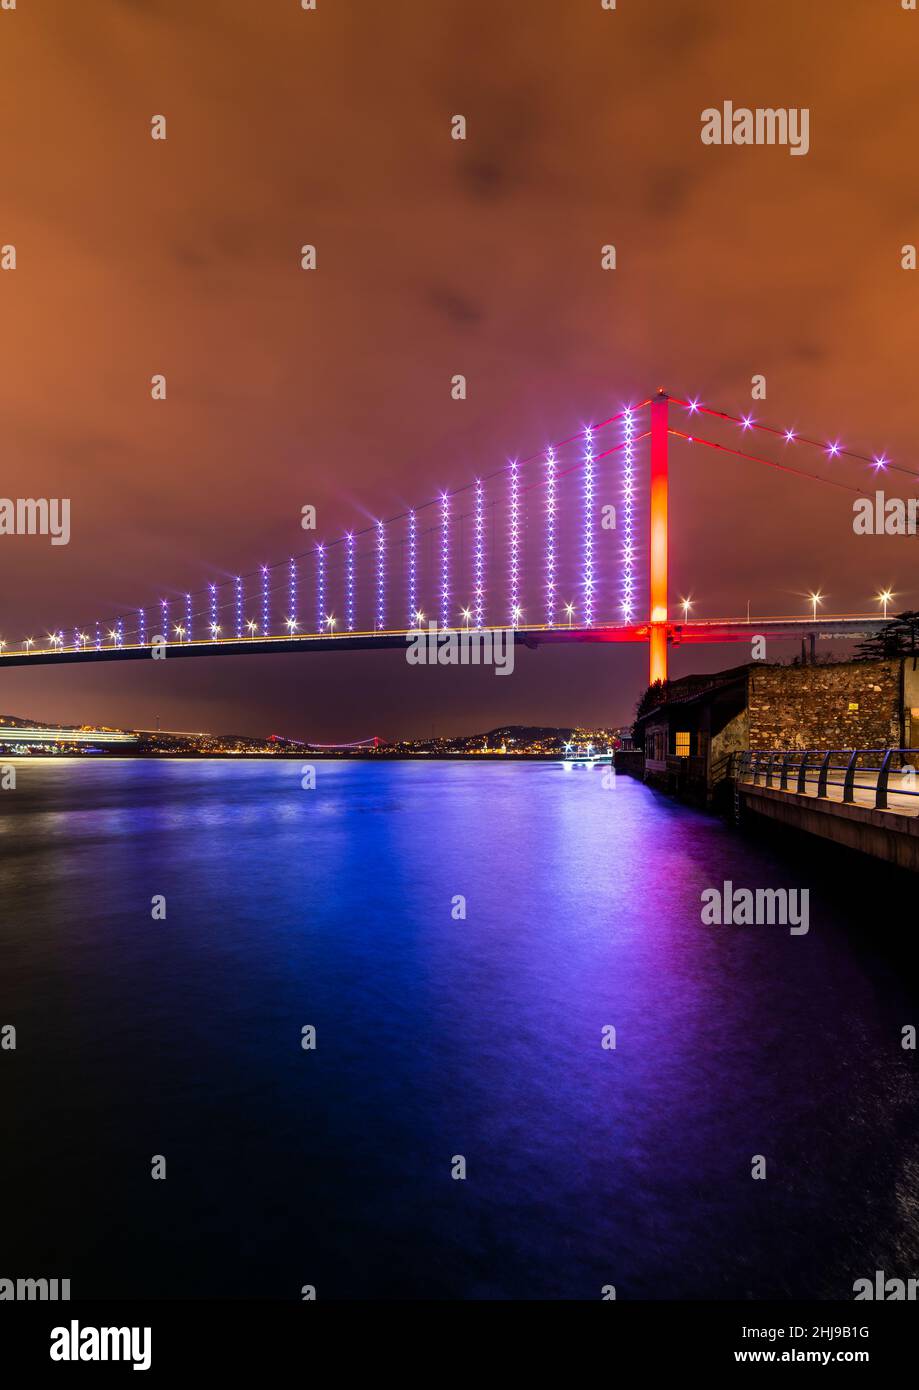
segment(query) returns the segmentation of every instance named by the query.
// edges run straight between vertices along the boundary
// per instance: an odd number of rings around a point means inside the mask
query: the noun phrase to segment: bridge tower
[[[669,398],[662,387],[650,404],[650,602],[649,682],[666,681],[668,674],[668,416]]]

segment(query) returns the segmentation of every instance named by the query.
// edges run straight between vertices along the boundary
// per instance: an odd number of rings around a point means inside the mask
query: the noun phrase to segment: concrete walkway
[[[890,772],[888,783],[888,811],[911,817],[919,816],[919,770],[907,769]],[[874,809],[878,774],[865,770],[856,770],[853,804]],[[831,767],[828,772],[827,801],[843,802],[844,767]],[[806,773],[806,795],[817,797],[819,771],[816,767]],[[786,791],[790,794],[798,792],[798,767],[789,767]],[[779,771],[774,769],[772,790],[779,791]],[[765,773],[759,773],[756,785],[762,788],[765,784]],[[744,777],[742,785],[752,785],[752,773]]]

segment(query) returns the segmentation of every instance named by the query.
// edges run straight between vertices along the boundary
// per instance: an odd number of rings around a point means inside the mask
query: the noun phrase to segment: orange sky
[[[662,384],[733,410],[750,410],[750,376],[767,376],[762,418],[913,462],[917,274],[899,269],[900,246],[919,240],[915,143],[919,14],[856,0],[622,0],[613,14],[592,0],[320,0],[315,14],[288,0],[89,0],[78,6],[19,0],[17,11],[0,11],[1,244],[16,244],[18,269],[1,273],[3,496],[70,496],[72,544],[54,549],[36,537],[0,537],[0,635],[15,643],[27,632],[117,612],[302,549],[301,506],[316,505],[321,535],[419,501],[563,435]],[[628,719],[644,680],[644,651],[524,652],[510,681],[479,671],[417,672],[396,654],[170,663],[3,672],[0,712],[55,718],[346,737],[469,730],[508,720],[561,723]],[[698,613],[802,611],[801,592],[820,584],[836,610],[865,609],[880,584],[919,608],[915,540],[852,539],[849,500],[828,488],[674,450],[673,590],[698,595]],[[737,105],[809,108],[811,152],[799,159],[780,148],[708,148],[700,142],[700,112],[729,98]],[[743,654],[713,649],[675,657],[674,670],[734,664]],[[302,243],[318,246],[318,271],[299,270]],[[452,373],[467,375],[469,400],[450,400]],[[616,243],[618,270],[600,270],[600,246]],[[466,143],[448,138],[451,115],[468,118]],[[153,373],[166,373],[167,402],[150,401]],[[167,141],[150,140],[150,117],[167,116]]]

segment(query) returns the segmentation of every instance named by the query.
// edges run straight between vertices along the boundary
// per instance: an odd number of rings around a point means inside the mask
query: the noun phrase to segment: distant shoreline
[[[578,760],[573,758],[566,759],[562,753],[513,753],[421,752],[377,753],[316,751],[307,748],[296,752],[288,751],[281,753],[196,753],[192,751],[171,753],[154,752],[123,753],[47,752],[0,754],[5,761],[52,761],[65,759],[94,761],[174,761],[178,760],[201,761],[296,761],[306,759],[318,761],[356,761],[369,762],[392,761],[549,762]]]

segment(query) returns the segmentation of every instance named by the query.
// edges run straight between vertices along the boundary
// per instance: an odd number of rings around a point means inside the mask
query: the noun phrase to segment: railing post
[[[805,751],[799,770],[797,785],[797,793],[802,795],[806,793],[806,780],[807,766],[809,755],[809,751]]]
[[[858,750],[853,750],[847,767],[844,781],[843,798],[843,803],[854,803],[854,779],[856,766],[858,755]]]
[[[828,771],[831,757],[831,752],[827,751],[822,761],[819,774],[818,780],[817,797],[827,798]]]
[[[887,809],[888,804],[887,797],[890,765],[894,750],[888,749],[878,776],[876,788],[875,809]]]
[[[775,752],[770,752],[769,755],[766,776],[765,786],[768,788],[773,788],[773,767],[775,756]]]
[[[787,790],[787,781],[788,767],[792,754],[789,749],[782,760],[780,778],[780,790]]]

